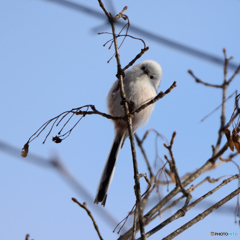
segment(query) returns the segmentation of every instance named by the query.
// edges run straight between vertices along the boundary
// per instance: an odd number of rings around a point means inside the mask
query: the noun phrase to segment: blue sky
[[[105,21],[44,0],[1,1],[0,16],[0,49],[1,83],[0,106],[1,112],[0,141],[11,145],[19,149],[19,156],[22,147],[31,135],[46,121],[64,111],[88,104],[94,104],[98,110],[106,112],[106,96],[111,85],[116,78],[116,66],[115,59],[107,64],[114,51],[102,46],[109,39],[109,35],[97,35],[98,32],[111,30],[108,26],[101,27]],[[70,200],[73,196],[81,202],[86,201],[98,224],[104,239],[117,239],[119,235],[112,233],[114,223],[110,225],[102,220],[101,206],[97,206],[86,200],[86,196],[78,193],[66,183],[57,171],[30,163],[31,159],[17,158],[0,151],[1,168],[0,173],[1,190],[0,219],[0,240],[24,239],[27,232],[36,240],[45,239],[97,239],[97,235],[86,213]],[[223,79],[223,67],[180,52],[145,38],[145,42],[151,48],[138,62],[148,59],[153,59],[160,63],[163,69],[163,77],[159,90],[164,91],[176,80],[177,88],[157,103],[148,125],[137,131],[141,137],[147,129],[154,128],[170,140],[173,131],[178,131],[173,149],[180,176],[193,171],[204,164],[211,155],[211,145],[216,143],[220,120],[220,111],[215,112],[203,122],[199,121],[221,103],[221,90],[209,88],[195,83],[193,79],[186,71],[190,68],[201,80],[215,84],[221,84]],[[234,55],[233,63],[240,64],[240,50],[239,43],[240,1],[234,0],[227,1],[221,0],[143,1],[113,1],[116,12],[121,11],[124,6],[128,6],[126,13],[133,25],[198,50],[223,58],[222,49],[226,47],[228,56]],[[113,126],[110,121],[99,116],[85,116],[67,139],[58,145],[51,141],[51,137],[59,131],[55,128],[46,143],[42,144],[47,131],[30,144],[30,152],[46,159],[58,156],[72,174],[93,197],[113,139]],[[119,222],[125,217],[134,204],[133,173],[129,142],[126,141],[120,153],[113,181],[109,193],[105,210]],[[239,228],[234,222],[234,209],[238,199],[234,198],[222,208],[180,235],[175,239],[210,239],[210,231],[236,232],[240,234]],[[237,188],[237,180],[213,195],[201,205],[193,208],[185,217],[174,222],[149,239],[161,239]],[[142,43],[128,38],[120,51],[121,60],[123,67],[142,49]],[[238,173],[237,168],[229,162],[199,178],[195,184],[208,175],[217,178],[224,175],[232,175]],[[155,134],[151,134],[144,145],[153,166],[155,156]],[[218,184],[204,184],[193,193],[194,200]],[[239,74],[228,88],[228,96],[239,89]],[[101,12],[97,1],[85,2],[75,1]],[[234,98],[227,102],[226,116],[228,121],[233,110]],[[139,171],[145,173],[147,169],[138,148]],[[174,208],[160,216],[162,221],[175,212],[178,208]],[[159,141],[159,154],[162,159],[167,152]],[[159,223],[160,219],[156,219],[147,230]],[[161,187],[161,194],[167,194],[167,187]],[[143,190],[147,187],[142,179]],[[130,34],[140,37],[132,32],[130,26]],[[229,69],[229,77],[234,72]],[[224,156],[229,156],[229,150]]]

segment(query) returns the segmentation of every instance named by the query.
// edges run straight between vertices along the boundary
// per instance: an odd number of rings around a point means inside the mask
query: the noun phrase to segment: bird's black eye
[[[142,70],[144,71],[145,70],[145,66],[142,66],[141,69]]]
[[[153,79],[153,76],[150,76],[150,79]]]

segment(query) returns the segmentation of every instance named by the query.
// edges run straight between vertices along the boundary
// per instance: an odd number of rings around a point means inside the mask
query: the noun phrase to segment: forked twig
[[[95,220],[92,215],[92,214],[88,208],[87,209],[87,204],[84,202],[82,205],[81,203],[76,200],[78,199],[72,198],[72,201],[76,203],[87,212],[88,215],[91,219],[93,223],[95,229],[98,235],[100,240],[104,240],[103,239],[101,235],[97,224]]]
[[[23,147],[21,157],[26,157],[28,153],[29,145],[29,143],[36,139],[51,123],[51,127],[44,140],[43,143],[44,144],[51,133],[53,129],[54,126],[59,126],[59,125],[63,120],[65,118],[68,116],[68,118],[56,136],[51,139],[56,143],[60,143],[70,135],[72,131],[78,124],[82,119],[84,117],[87,115],[94,115],[92,114],[100,115],[106,118],[114,120],[123,119],[125,118],[123,117],[115,117],[97,110],[94,105],[88,105],[82,106],[78,108],[74,108],[68,111],[66,111],[47,121],[32,135],[30,137],[27,142]],[[62,132],[66,126],[73,117],[74,115],[79,116],[77,115],[81,115],[81,116],[73,126],[69,130],[62,134]],[[83,110],[81,109],[86,109],[87,110]]]
[[[174,174],[176,183],[176,187],[180,187],[180,188],[182,192],[186,198],[186,200],[184,206],[187,206],[189,202],[192,197],[190,193],[185,190],[180,179],[177,169],[175,159],[173,153],[172,148],[176,134],[176,130],[175,132],[173,132],[170,144],[168,147],[165,143],[164,145],[168,150],[170,154],[171,158],[169,161],[166,155],[164,156],[167,161],[168,162],[172,173]]]
[[[134,205],[131,210],[125,218],[117,224],[113,231],[114,232],[115,232],[117,228],[118,228],[121,223],[122,223],[122,224],[117,233],[119,234],[122,229],[126,223],[130,215],[132,215],[134,212],[134,218],[135,220],[133,221],[136,221],[137,217],[136,215],[138,210],[137,207],[138,202],[136,201]],[[141,198],[144,197],[145,194],[150,190],[151,186],[151,184],[146,174],[139,174],[139,178],[144,177],[145,181],[147,182],[148,186],[147,190],[141,195]],[[134,222],[133,227],[136,228],[136,222]],[[135,192],[136,190],[136,186],[134,186]]]

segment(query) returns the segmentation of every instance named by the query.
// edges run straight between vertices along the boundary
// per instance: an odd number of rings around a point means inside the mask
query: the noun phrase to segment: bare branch
[[[129,134],[130,141],[131,145],[132,157],[133,161],[134,173],[135,185],[136,191],[135,191],[137,202],[139,221],[140,229],[142,240],[145,240],[145,232],[143,222],[143,214],[141,196],[140,186],[139,179],[138,166],[137,162],[135,146],[133,134],[132,123],[132,117],[134,117],[130,115],[128,103],[126,100],[126,96],[124,88],[123,79],[123,71],[121,67],[120,58],[120,56],[118,50],[118,45],[115,31],[115,27],[114,23],[118,17],[120,15],[116,15],[115,19],[111,14],[106,13],[106,11],[101,1],[102,0],[98,0],[101,7],[104,11],[111,25],[114,44],[115,50],[115,55],[117,63],[117,74],[119,82],[121,98],[122,98],[123,104],[127,119],[127,123]]]
[[[119,222],[113,231],[114,233],[121,223],[122,223],[122,225],[119,229],[117,233],[119,234],[122,229],[126,223],[130,215],[132,215],[134,212],[134,219],[136,220],[137,218],[137,216],[136,215],[138,210],[137,205],[137,200],[136,202],[129,213],[128,214],[121,222]],[[151,187],[151,184],[146,174],[139,174],[139,178],[144,177],[145,180],[148,184],[148,186],[147,190],[143,193],[141,197],[142,197],[147,194]],[[133,224],[133,228],[136,227],[136,222]],[[134,185],[134,189],[136,192],[136,188]]]
[[[153,174],[151,166],[148,159],[145,151],[142,145],[142,141],[141,141],[136,133],[134,134],[138,145],[141,150],[142,153],[144,157],[145,161],[147,165],[148,170],[150,175],[150,179],[152,179],[154,176],[154,174]]]
[[[193,74],[192,70],[188,70],[188,73],[195,79],[196,83],[200,83],[206,86],[218,88],[222,88],[222,86],[220,85],[210,84],[206,82],[204,82],[198,78]]]
[[[144,49],[147,48],[144,40],[140,38],[135,37],[127,34],[121,35],[122,34],[118,34],[117,33],[116,38],[121,37],[128,37],[132,38],[136,40],[142,41],[142,42],[144,45]],[[112,33],[106,32],[102,32],[98,33],[98,35],[105,34],[111,34],[112,36]],[[113,42],[113,39],[111,39],[107,41],[103,46],[106,46],[107,43],[112,42]],[[126,69],[123,69],[124,72]]]
[[[135,116],[136,114],[144,109],[151,104],[155,103],[157,101],[162,98],[173,90],[177,85],[176,86],[176,81],[174,81],[172,85],[163,93],[164,92],[160,92],[155,98],[144,104],[135,110],[131,113],[131,117]]]
[[[193,173],[182,183],[183,187],[185,187],[195,180],[196,179],[203,173],[214,166],[217,159],[227,150],[228,146],[227,142],[218,152],[217,154],[209,159],[208,160],[205,164]],[[147,225],[151,219],[155,214],[159,212],[159,208],[160,209],[166,204],[175,196],[180,192],[180,188],[175,187],[171,192],[167,195],[158,203],[147,213],[144,215],[143,219],[144,225]],[[131,236],[132,232],[132,228],[119,238],[119,240],[126,239],[127,239]]]
[[[109,18],[109,14],[106,10],[101,0],[98,0],[100,6],[104,12],[107,17]]]
[[[240,64],[237,69],[236,69],[234,73],[228,81],[228,86],[234,78],[238,73],[240,70]]]
[[[87,204],[84,202],[82,205],[81,203],[76,200],[78,199],[72,198],[72,201],[76,203],[87,212],[88,215],[91,219],[93,223],[95,229],[98,235],[100,240],[104,240],[103,239],[101,235],[97,224],[95,220],[92,215],[92,214],[88,208],[87,209]]]
[[[187,206],[189,202],[192,197],[190,193],[186,191],[182,185],[177,169],[175,160],[172,149],[174,141],[176,134],[176,132],[177,131],[173,132],[170,144],[168,147],[165,143],[164,145],[169,151],[171,157],[171,161],[169,160],[168,159],[166,155],[164,156],[165,158],[168,162],[172,173],[174,174],[176,183],[176,187],[180,187],[180,188],[182,192],[186,198],[186,202],[185,202],[184,206]]]
[[[51,133],[53,129],[54,126],[59,126],[59,125],[63,120],[65,118],[70,115],[58,133],[59,134],[52,139],[55,143],[59,143],[70,135],[72,131],[77,125],[81,120],[81,119],[87,115],[94,115],[92,114],[100,115],[106,118],[114,120],[123,119],[126,117],[115,117],[97,110],[94,105],[86,105],[78,108],[74,108],[68,111],[66,111],[51,119],[47,121],[30,137],[25,145],[24,144],[23,150],[21,155],[22,157],[26,157],[28,153],[29,143],[33,141],[35,139],[52,123],[51,127],[44,140],[43,143],[44,144]],[[79,119],[77,121],[70,130],[62,134],[61,134],[63,130],[72,118],[75,115],[79,115],[83,116]],[[87,108],[87,110],[81,110],[84,108]],[[92,111],[88,110],[90,107]]]
[[[123,72],[124,71],[134,64],[136,61],[138,59],[147,51],[149,50],[149,47],[143,47],[145,48],[140,50],[142,51],[138,54],[136,56],[128,65],[123,68]]]
[[[226,175],[224,176],[222,176],[216,179],[212,178],[208,177],[210,176],[207,177],[199,183],[196,185],[195,186],[191,185],[186,191],[189,193],[193,191],[204,183],[206,182],[213,183],[214,183],[225,177],[227,177]],[[154,219],[160,215],[160,213],[162,213],[168,210],[169,209],[170,209],[178,203],[183,199],[184,199],[185,196],[183,194],[182,196],[175,200],[170,204],[164,208],[159,211],[159,213],[154,215],[149,221],[148,223],[152,222]]]
[[[186,213],[188,211],[193,207],[204,199],[211,195],[222,187],[229,183],[230,182],[240,177],[239,173],[235,175],[225,180],[224,181],[212,190],[205,194],[201,197],[187,206],[185,206],[181,209],[179,209],[176,213],[154,228],[147,233],[146,232],[146,236],[147,238],[167,225],[173,221],[179,218],[184,216]],[[230,197],[225,199],[224,201],[222,200],[201,214],[200,215],[205,217],[207,215],[218,208],[225,203],[235,196],[240,192],[240,188],[238,188],[235,192],[237,191],[237,193],[235,193]],[[175,234],[178,233],[180,231],[181,234],[181,231],[182,227],[180,228],[174,232]],[[195,218],[189,222],[193,221],[191,226],[197,222],[194,221]],[[171,238],[163,238],[166,239],[173,239]],[[199,218],[199,220],[201,220],[203,219]],[[187,229],[188,228],[184,229],[183,231]],[[177,235],[174,235],[174,236],[175,237]]]
[[[221,104],[208,114],[202,119],[201,118],[201,122],[202,122],[208,117],[216,111],[222,106],[222,102]],[[226,102],[228,100],[235,94],[237,95],[237,91],[235,91],[224,101]]]
[[[202,220],[208,215],[217,209],[230,200],[234,197],[238,195],[240,192],[240,188],[238,188],[230,194],[215,204],[211,207],[206,210],[190,221],[166,237],[162,239],[164,240],[168,240],[172,239],[190,227],[199,221]]]

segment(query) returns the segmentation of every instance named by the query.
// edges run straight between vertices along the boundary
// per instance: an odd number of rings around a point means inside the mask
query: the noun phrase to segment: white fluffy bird
[[[125,72],[125,76],[123,80],[126,95],[126,99],[129,104],[129,109],[131,113],[133,111],[156,96],[158,87],[159,87],[162,75],[162,69],[160,65],[155,61],[151,60],[147,60],[135,65],[130,69]],[[108,157],[102,173],[98,187],[97,192],[94,203],[99,203],[100,201],[102,205],[105,206],[107,196],[110,184],[112,180],[118,155],[119,151],[123,144],[125,139],[129,136],[127,122],[123,120],[114,121],[115,137]],[[119,81],[117,79],[113,84],[108,94],[107,99],[107,106],[109,114],[113,116],[125,116],[125,111],[123,106],[121,103],[122,101],[120,93]],[[140,127],[146,124],[150,117],[154,107],[154,104],[151,104],[143,110],[138,113],[133,117],[132,122],[134,132]]]

